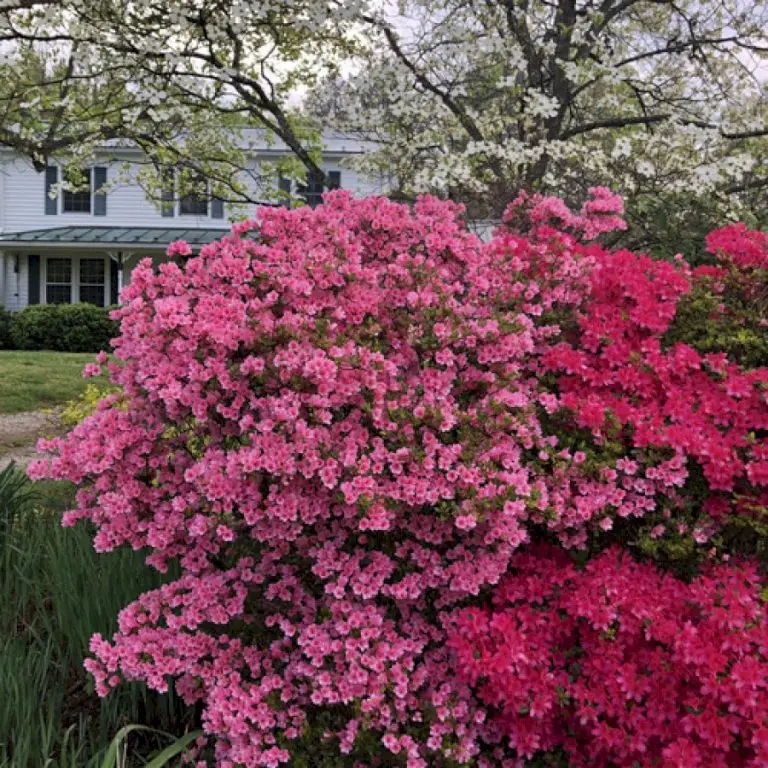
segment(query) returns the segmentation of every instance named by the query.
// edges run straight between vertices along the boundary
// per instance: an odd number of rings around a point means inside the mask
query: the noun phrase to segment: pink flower
[[[182,240],[178,240],[170,243],[166,250],[166,254],[170,257],[179,256],[189,256],[193,252],[187,242]]]
[[[83,378],[97,377],[102,374],[102,369],[100,365],[96,363],[89,363],[84,366],[82,373]]]
[[[470,530],[474,528],[477,524],[476,518],[472,515],[459,515],[455,520],[455,524],[458,529],[463,530]]]

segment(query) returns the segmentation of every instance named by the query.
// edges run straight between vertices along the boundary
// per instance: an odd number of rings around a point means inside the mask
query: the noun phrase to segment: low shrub
[[[10,338],[13,348],[24,350],[47,350],[73,352],[97,352],[110,349],[110,340],[117,334],[118,324],[109,316],[113,308],[103,308],[88,304],[62,304],[60,305],[37,305],[29,306],[14,314],[11,321]]]
[[[0,306],[0,349],[10,349],[12,344],[11,339],[11,324],[13,315]]]

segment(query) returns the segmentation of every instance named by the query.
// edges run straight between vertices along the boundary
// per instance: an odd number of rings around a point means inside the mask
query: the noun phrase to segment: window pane
[[[48,284],[46,287],[46,303],[51,304],[66,304],[71,303],[71,285],[52,285]]]
[[[81,284],[88,284],[103,285],[105,281],[105,263],[103,259],[80,259],[80,280]]]
[[[90,213],[91,209],[91,169],[83,169],[83,177],[71,178],[67,180],[79,187],[78,191],[70,191],[64,190],[63,195],[63,212],[69,212]]]
[[[91,303],[100,306],[104,306],[105,290],[105,262],[103,258],[85,258],[80,260],[80,280],[79,301],[86,303]]]
[[[194,195],[188,195],[181,198],[180,203],[180,215],[192,215],[207,216],[208,210],[208,203],[207,199],[198,197]]]
[[[324,190],[323,179],[321,175],[311,172],[307,174],[307,183],[304,185],[300,185],[299,190],[301,195],[309,206],[314,207],[322,203],[322,194]]]
[[[49,258],[47,261],[47,276],[46,278],[48,283],[71,283],[71,260],[64,258]]]
[[[90,192],[70,192],[65,190],[63,200],[63,212],[70,212],[90,213],[91,207],[91,197]]]
[[[80,302],[94,304],[98,306],[104,306],[105,289],[103,285],[99,286],[93,285],[80,285]]]

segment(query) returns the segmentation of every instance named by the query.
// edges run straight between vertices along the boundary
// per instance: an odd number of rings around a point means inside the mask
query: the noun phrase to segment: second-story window
[[[306,184],[300,184],[298,188],[299,193],[310,207],[315,207],[322,202],[322,194],[324,190],[324,180],[322,174],[314,172],[308,172],[306,182]]]
[[[208,216],[208,202],[207,198],[193,194],[187,195],[181,197],[179,205],[179,214],[183,215],[204,216]]]
[[[160,210],[163,217],[172,218],[176,216],[192,216],[215,219],[224,219],[224,201],[213,193],[208,182],[204,177],[199,176],[184,184],[185,194],[179,194],[181,184],[177,182],[177,173],[172,167],[162,170],[161,177],[162,185],[160,198],[161,202]]]
[[[329,171],[325,173],[325,184],[322,174],[314,172],[308,172],[307,177],[306,184],[299,184],[297,189],[298,193],[310,207],[315,207],[322,203],[322,195],[325,189],[332,190],[341,188],[341,175],[340,171]],[[283,181],[281,178],[280,186],[281,194],[284,192]],[[290,181],[287,189],[290,191]]]
[[[192,180],[192,191],[182,196],[179,202],[179,215],[204,216],[208,216],[208,203],[207,184],[203,178],[197,178]]]
[[[91,169],[84,169],[80,175],[65,176],[66,182],[75,187],[77,191],[63,190],[62,209],[64,213],[91,213],[92,190]]]
[[[45,215],[71,214],[83,214],[97,216],[107,216],[107,176],[108,170],[106,166],[99,166],[83,169],[79,172],[70,172],[55,165],[46,167],[44,176],[45,184],[45,200],[44,211]],[[67,188],[61,189],[60,184],[61,180]]]

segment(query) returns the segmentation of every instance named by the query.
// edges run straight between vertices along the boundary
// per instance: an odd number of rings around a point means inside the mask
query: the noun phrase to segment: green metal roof
[[[215,241],[229,233],[229,229],[175,228],[153,227],[144,228],[140,227],[70,226],[4,234],[0,234],[0,246],[30,244],[68,246],[86,245],[91,246],[124,246],[128,247],[137,245],[160,248],[164,248],[170,243],[177,240],[184,240],[191,246],[202,245]]]

